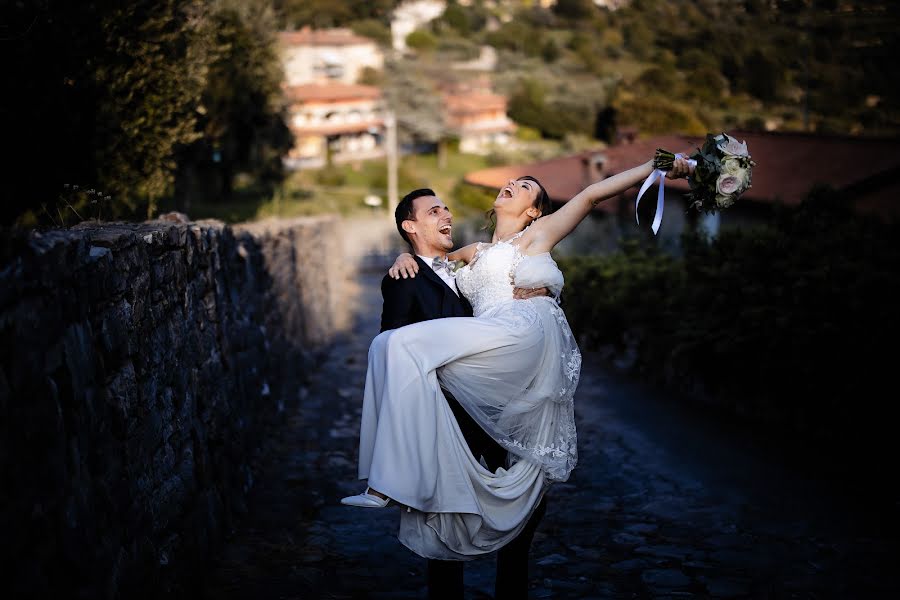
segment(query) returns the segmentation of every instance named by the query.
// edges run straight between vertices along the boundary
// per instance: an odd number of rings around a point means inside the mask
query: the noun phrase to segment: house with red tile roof
[[[374,41],[357,35],[348,29],[333,29],[315,30],[307,27],[299,31],[279,33],[279,44],[285,79],[284,95],[288,110],[288,123],[296,142],[283,161],[288,168],[315,168],[324,166],[330,156],[335,163],[381,157],[385,154],[382,142],[384,131],[382,92],[376,87],[356,84],[364,68],[382,69],[383,65],[382,53]]]
[[[507,117],[507,98],[491,91],[489,82],[482,78],[467,83],[444,86],[442,93],[443,105],[448,126],[459,136],[459,150],[464,153],[479,154],[488,154],[491,150],[492,146],[506,144],[516,129],[516,124]]]
[[[780,203],[789,206],[798,206],[815,184],[826,184],[836,189],[852,191],[857,211],[891,219],[900,218],[900,139],[879,139],[817,134],[736,131],[728,133],[746,142],[755,162],[752,185],[734,206],[720,213],[711,227],[757,221],[766,216],[773,205]],[[694,152],[704,141],[700,136],[665,135],[623,142],[604,148],[534,163],[491,168],[469,173],[464,179],[469,184],[499,190],[509,179],[528,174],[540,180],[555,203],[564,203],[589,184],[651,159],[656,148],[685,153]],[[676,238],[686,225],[688,204],[683,197],[690,188],[685,180],[665,181],[665,206],[660,235]],[[634,224],[634,207],[638,186],[619,196],[602,203],[597,207],[598,215],[617,215],[626,228]],[[641,228],[647,228],[653,217],[658,189],[655,185],[647,191],[640,205]]]
[[[334,83],[355,84],[366,67],[380,71],[384,64],[383,53],[374,40],[360,36],[345,28],[313,29],[307,26],[297,31],[283,31],[278,34],[278,44],[285,73],[285,81],[288,86],[294,86],[315,83]]]
[[[384,156],[383,144],[384,124],[381,90],[373,86],[332,83],[288,87],[283,91],[288,104],[288,126],[294,135],[295,143],[283,161],[288,168],[316,168],[325,166],[329,152],[333,161],[337,163],[374,158]]]

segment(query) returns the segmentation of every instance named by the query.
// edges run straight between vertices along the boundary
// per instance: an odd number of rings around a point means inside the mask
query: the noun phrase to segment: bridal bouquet
[[[707,134],[705,144],[689,157],[694,163],[695,169],[688,179],[691,190],[687,196],[695,209],[708,212],[729,207],[751,186],[752,169],[756,164],[750,156],[746,144],[724,133],[716,135]],[[654,167],[662,171],[667,171],[672,168],[676,155],[663,149],[657,149],[654,159]]]

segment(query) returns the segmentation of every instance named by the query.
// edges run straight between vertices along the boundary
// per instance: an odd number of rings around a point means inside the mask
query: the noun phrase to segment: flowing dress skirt
[[[571,397],[578,378],[566,377],[566,350],[574,346],[567,324],[555,302],[549,298],[505,302],[478,317],[437,319],[383,332],[371,342],[360,435],[359,478],[411,510],[401,510],[400,542],[425,558],[467,560],[497,550],[519,534],[552,480],[565,480],[576,459]],[[511,451],[510,465],[491,473],[472,455],[441,389],[441,382],[488,433]]]

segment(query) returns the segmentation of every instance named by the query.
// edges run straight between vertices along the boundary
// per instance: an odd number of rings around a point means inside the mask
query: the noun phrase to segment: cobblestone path
[[[900,597],[892,551],[896,551],[898,506],[873,485],[838,483],[833,472],[816,457],[783,450],[708,417],[610,370],[587,353],[576,403],[580,461],[569,481],[550,488],[547,512],[532,545],[530,598],[807,598],[876,599]],[[424,562],[397,542],[397,510],[366,510],[341,506],[338,499],[361,490],[355,478],[358,428],[367,346],[377,332],[380,313],[379,274],[361,275],[357,297],[361,315],[353,332],[334,346],[302,393],[302,408],[288,420],[250,497],[248,512],[206,574],[203,595],[207,600],[353,598],[393,599],[425,597]],[[494,561],[487,557],[465,565],[467,598],[492,598]]]

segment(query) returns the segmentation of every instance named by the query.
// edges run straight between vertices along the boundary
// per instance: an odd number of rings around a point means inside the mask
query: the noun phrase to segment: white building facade
[[[350,29],[336,29],[314,30],[307,27],[299,31],[279,33],[282,63],[285,71],[285,80],[288,87],[314,83],[336,83],[355,84],[366,67],[377,70],[383,69],[384,63],[383,54],[374,40],[355,35]]]
[[[296,142],[283,161],[289,169],[324,167],[329,161],[337,163],[376,158],[384,155],[382,140],[384,136],[383,101],[379,88],[356,83],[365,68],[383,69],[383,54],[374,41],[356,35],[346,29],[313,30],[306,28],[296,32],[284,32],[279,35],[282,63],[285,70],[285,94],[289,115],[288,123]]]
[[[415,0],[410,2],[406,2],[394,9],[391,22],[392,45],[395,51],[402,52],[407,50],[406,39],[409,34],[436,18],[442,15],[446,7],[446,2],[438,0]]]

